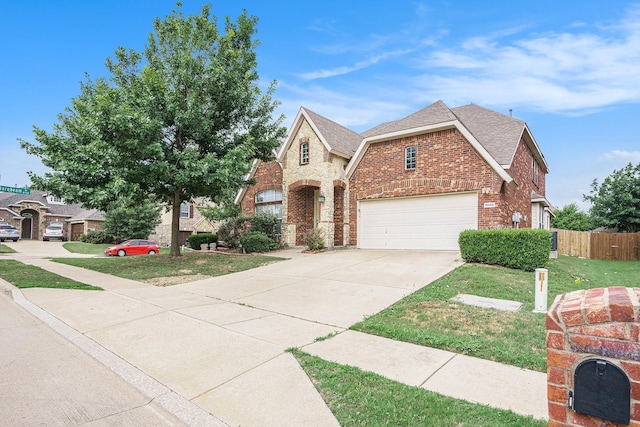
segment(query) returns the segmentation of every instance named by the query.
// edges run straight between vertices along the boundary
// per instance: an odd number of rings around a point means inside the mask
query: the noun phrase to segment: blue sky
[[[527,122],[551,169],[547,179],[547,198],[559,208],[575,201],[583,209],[590,207],[582,199],[594,178],[600,180],[629,163],[640,163],[640,138],[634,124],[640,119],[640,2],[604,2],[600,0],[564,1],[410,1],[376,2],[355,0],[345,1],[300,2],[277,0],[219,0],[211,3],[214,16],[236,18],[243,8],[258,18],[258,71],[265,86],[272,80],[279,82],[275,97],[282,102],[279,112],[285,114],[288,127],[301,105],[359,132],[386,121],[398,119],[442,99],[450,108],[473,103],[513,116]],[[77,94],[85,72],[94,77],[107,76],[104,61],[120,46],[142,50],[155,17],[165,17],[176,7],[173,0],[32,0],[28,2],[3,2],[0,30],[4,50],[0,60],[0,185],[29,185],[27,169],[41,174],[45,170],[38,158],[26,155],[19,146],[18,137],[33,142],[32,125],[51,131],[57,117]],[[206,0],[182,0],[184,14],[198,13]]]

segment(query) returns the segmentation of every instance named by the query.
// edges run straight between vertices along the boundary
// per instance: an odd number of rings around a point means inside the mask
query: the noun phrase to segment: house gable
[[[403,119],[385,124],[364,133],[366,137],[358,148],[346,169],[347,178],[351,176],[354,172],[370,144],[390,140],[454,128],[464,137],[500,177],[504,181],[512,185],[518,185],[513,179],[487,150],[464,125],[456,117],[441,100]]]

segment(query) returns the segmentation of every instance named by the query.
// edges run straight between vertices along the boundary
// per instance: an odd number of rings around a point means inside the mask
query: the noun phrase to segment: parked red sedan
[[[153,255],[159,253],[159,248],[156,243],[152,241],[135,239],[126,241],[118,245],[107,248],[104,252],[106,256],[114,256],[116,255],[122,257],[128,255],[139,255],[146,254]]]

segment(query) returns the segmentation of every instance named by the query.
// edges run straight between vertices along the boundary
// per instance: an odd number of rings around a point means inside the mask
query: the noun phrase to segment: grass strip
[[[53,261],[109,274],[123,278],[154,283],[154,279],[162,279],[171,278],[163,284],[173,284],[189,282],[199,278],[214,277],[251,269],[285,259],[270,256],[252,255],[247,256],[212,253],[201,253],[194,251],[185,253],[179,257],[172,257],[165,255],[120,257],[78,258],[55,258]]]
[[[341,426],[388,426],[489,427],[542,427],[547,425],[546,421],[516,414],[511,411],[498,409],[449,397],[417,387],[406,385],[354,367],[329,362],[296,349],[290,349],[327,404]]]
[[[69,252],[79,254],[102,255],[105,249],[114,245],[110,244],[95,244],[80,242],[67,242],[63,244],[63,248]]]
[[[12,248],[4,244],[0,244],[0,254],[16,253],[16,251]]]
[[[19,288],[32,288],[36,287],[43,288],[71,289],[84,290],[102,290],[102,288],[89,285],[49,272],[39,267],[24,264],[14,260],[0,260],[0,277],[10,283]]]

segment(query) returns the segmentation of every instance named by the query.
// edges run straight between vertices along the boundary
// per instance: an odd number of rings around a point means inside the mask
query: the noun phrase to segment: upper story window
[[[262,191],[257,193],[255,197],[255,203],[264,203],[282,201],[282,191],[273,189],[269,190]]]
[[[539,176],[539,166],[535,158],[532,158],[532,180],[535,185],[538,185]]]
[[[191,210],[189,205],[187,204],[181,204],[180,209],[180,218],[191,218]]]
[[[309,143],[307,142],[303,142],[300,146],[300,164],[308,164],[309,162]]]
[[[410,147],[406,147],[405,150],[405,170],[412,170],[416,169],[416,149],[415,145]]]
[[[47,202],[51,204],[64,204],[64,200],[61,198],[56,196],[50,195],[48,195],[47,198]]]

